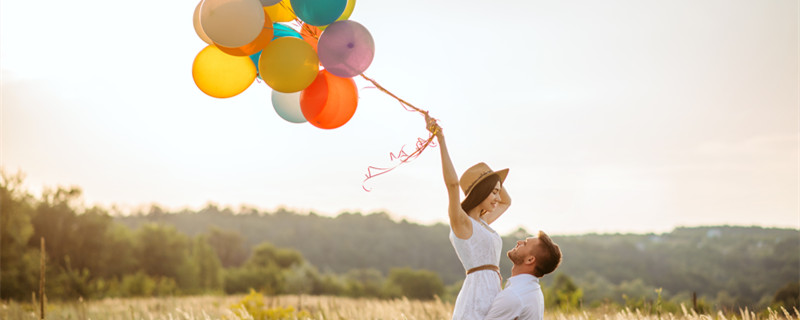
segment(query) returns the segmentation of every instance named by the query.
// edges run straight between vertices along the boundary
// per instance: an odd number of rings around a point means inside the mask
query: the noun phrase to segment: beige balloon
[[[256,39],[262,30],[265,19],[264,12],[262,8],[260,0],[204,0],[201,5],[200,10],[200,22],[202,29],[214,43],[227,47],[234,48],[244,46]]]
[[[208,44],[213,44],[213,42],[206,34],[203,30],[201,25],[200,22],[200,8],[203,2],[203,1],[198,2],[198,3],[193,15],[193,23],[196,33],[200,38],[203,41]]]

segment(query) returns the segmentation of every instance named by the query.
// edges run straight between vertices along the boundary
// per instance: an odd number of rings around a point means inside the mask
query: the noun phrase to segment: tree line
[[[47,292],[51,298],[192,294],[211,292],[244,293],[252,287],[266,294],[298,293],[344,295],[359,297],[398,297],[455,299],[465,274],[447,238],[448,228],[445,224],[424,225],[394,220],[386,213],[343,213],[335,217],[295,213],[282,209],[267,213],[250,207],[220,208],[212,203],[197,211],[167,212],[156,205],[130,216],[111,216],[105,208],[84,208],[80,202],[80,189],[60,187],[46,192],[36,199],[21,189],[22,177],[4,175],[0,191],[2,284],[0,298],[28,299],[38,286],[39,238],[46,238],[48,259]],[[793,229],[718,226],[710,227],[679,228],[664,234],[590,234],[570,236],[551,235],[564,251],[564,261],[556,273],[543,279],[547,303],[565,309],[612,304],[637,308],[656,305],[674,309],[679,303],[690,304],[695,293],[701,309],[763,308],[777,305],[800,306],[800,231]],[[521,229],[503,237],[504,251],[510,249],[516,240],[530,235]],[[500,268],[506,277],[511,264],[503,257]]]
[[[171,225],[147,222],[133,229],[117,222],[102,207],[82,208],[80,204],[81,190],[75,187],[45,190],[39,200],[22,190],[22,175],[2,175],[0,192],[0,299],[28,300],[39,290],[40,238],[46,241],[46,292],[48,299],[62,299],[183,295],[212,293],[225,294],[246,293],[253,289],[266,294],[307,294],[363,297],[431,299],[446,296],[445,287],[439,275],[431,271],[400,267],[384,273],[372,268],[351,269],[341,273],[320,271],[295,249],[279,247],[265,241],[250,246],[238,232],[211,227],[204,233],[189,235]]]

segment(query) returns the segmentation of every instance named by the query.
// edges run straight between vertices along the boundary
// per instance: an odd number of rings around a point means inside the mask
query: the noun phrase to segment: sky
[[[365,25],[376,43],[375,59],[364,73],[390,91],[440,120],[457,173],[482,160],[494,169],[511,168],[505,184],[513,200],[510,209],[492,226],[503,235],[521,227],[555,234],[668,232],[678,226],[729,225],[800,228],[799,149],[800,119],[798,1],[711,0],[701,1],[606,0],[384,1],[358,0],[350,19]],[[429,148],[420,157],[363,184],[368,166],[391,167],[390,153],[411,152],[417,139],[428,137],[422,115],[406,111],[397,101],[358,78],[360,100],[354,117],[341,128],[326,130],[281,120],[270,103],[271,88],[259,81],[234,98],[220,99],[205,95],[193,82],[191,68],[195,56],[207,45],[195,34],[192,19],[197,0],[119,2],[92,0],[56,1],[1,0],[0,5],[1,122],[0,164],[6,173],[24,172],[26,188],[35,194],[60,185],[81,187],[84,204],[131,212],[156,204],[167,210],[198,210],[210,203],[235,210],[244,205],[271,212],[280,208],[335,217],[342,212],[388,212],[392,217],[425,224],[447,222],[447,200],[438,148]]]

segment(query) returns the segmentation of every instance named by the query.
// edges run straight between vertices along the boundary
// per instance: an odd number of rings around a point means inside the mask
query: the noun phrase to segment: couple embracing
[[[467,274],[456,301],[453,316],[453,320],[504,319],[543,319],[544,301],[538,279],[555,270],[561,261],[561,249],[542,231],[535,237],[518,240],[515,247],[506,253],[513,264],[512,271],[505,288],[501,288],[502,276],[499,269],[502,240],[499,234],[489,226],[509,208],[511,200],[503,183],[508,173],[508,169],[493,171],[484,163],[479,163],[467,169],[459,180],[450,158],[441,127],[426,114],[427,129],[436,136],[440,147],[443,173],[449,199],[448,212],[451,230],[449,237]],[[459,187],[466,197],[462,202]]]

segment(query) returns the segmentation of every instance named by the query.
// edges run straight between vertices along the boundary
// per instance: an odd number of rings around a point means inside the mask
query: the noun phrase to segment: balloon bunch
[[[272,89],[272,104],[279,116],[285,120],[294,123],[308,122],[317,127],[325,129],[336,129],[348,122],[354,114],[358,103],[358,90],[352,77],[363,74],[374,58],[374,41],[368,30],[357,22],[348,20],[355,6],[355,0],[202,0],[194,11],[194,27],[197,34],[208,45],[197,54],[192,67],[193,79],[200,90],[210,96],[218,98],[233,97],[246,90],[258,76]],[[299,31],[291,27],[291,22],[299,26]]]
[[[208,44],[195,58],[192,70],[194,80],[199,89],[210,96],[220,98],[233,97],[247,89],[258,76],[272,89],[272,104],[279,116],[285,120],[294,123],[308,122],[319,128],[332,129],[342,126],[351,119],[357,106],[358,94],[353,77],[357,75],[370,82],[377,89],[397,100],[406,110],[426,115],[427,111],[417,108],[389,91],[363,73],[370,65],[374,56],[374,41],[367,29],[357,22],[348,20],[355,6],[355,0],[201,0],[194,11],[194,28],[199,37]],[[426,139],[418,138],[413,152],[407,153],[401,148],[397,155],[390,153],[390,161],[397,161],[392,167],[368,167],[365,182],[417,157],[429,146],[434,144],[434,135],[430,134]],[[298,25],[299,31],[291,27],[291,23]]]

